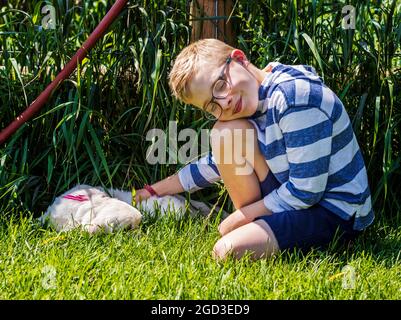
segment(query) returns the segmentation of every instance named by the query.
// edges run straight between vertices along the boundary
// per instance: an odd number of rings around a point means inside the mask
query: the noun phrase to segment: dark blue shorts
[[[354,217],[347,221],[321,206],[318,204],[307,209],[281,212],[259,217],[254,220],[262,219],[270,226],[277,240],[281,250],[298,248],[302,251],[307,251],[312,248],[322,248],[327,247],[335,238],[342,244],[353,240],[360,232],[353,229]],[[270,171],[265,180],[260,185],[263,198],[272,191],[280,187],[280,184]]]

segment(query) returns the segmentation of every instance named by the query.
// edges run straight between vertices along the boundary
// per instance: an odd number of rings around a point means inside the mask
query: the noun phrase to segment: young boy
[[[236,210],[219,225],[221,237],[213,247],[213,257],[224,260],[230,253],[239,258],[249,251],[254,259],[268,257],[280,250],[296,248],[303,250],[327,245],[336,237],[343,241],[352,240],[374,220],[366,171],[363,159],[348,116],[339,98],[326,86],[310,66],[292,66],[271,62],[263,71],[250,63],[243,52],[215,39],[204,39],[191,44],[178,55],[170,74],[170,86],[174,95],[180,100],[202,109],[217,119],[211,134],[212,154],[186,166],[177,174],[138,191],[138,197],[147,198],[152,194],[163,195],[199,190],[222,178]],[[227,157],[238,161],[215,161]],[[244,166],[252,168],[245,175]],[[251,140],[247,134],[252,131]]]

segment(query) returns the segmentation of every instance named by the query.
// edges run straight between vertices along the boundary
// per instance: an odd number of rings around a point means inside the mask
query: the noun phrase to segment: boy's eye
[[[223,81],[219,81],[216,85],[216,89],[220,91],[223,89],[224,89],[225,85],[225,82]]]
[[[226,86],[226,82],[222,80],[218,80],[220,81],[217,81],[214,87],[214,90],[218,92],[221,92],[224,88]]]
[[[215,85],[213,89],[213,93],[215,97],[220,98],[218,97],[223,97],[227,95],[229,90],[229,85],[227,81],[223,80],[218,80]]]

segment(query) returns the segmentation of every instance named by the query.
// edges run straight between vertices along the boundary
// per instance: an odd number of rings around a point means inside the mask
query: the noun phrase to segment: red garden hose
[[[0,132],[0,146],[24,123],[30,119],[34,114],[40,110],[54,91],[62,81],[69,77],[72,72],[76,69],[78,63],[82,61],[100,38],[103,36],[106,30],[117,17],[128,1],[129,0],[117,0],[109,11],[89,37],[64,68],[57,76],[35,100],[30,105],[25,111],[10,124]]]

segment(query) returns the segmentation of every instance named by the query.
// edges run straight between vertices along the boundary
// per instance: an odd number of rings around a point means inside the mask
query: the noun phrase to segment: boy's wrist
[[[270,210],[265,207],[263,198],[262,199],[255,202],[240,209],[242,212],[247,218],[247,219],[252,221],[257,218],[261,216],[267,215],[271,215],[272,214]]]
[[[151,186],[157,194],[159,196],[174,195],[182,192],[185,191],[182,187],[178,177],[178,175],[172,175],[158,182],[157,182]]]
[[[143,188],[143,189],[147,190],[150,194],[152,196],[157,196],[158,198],[159,194],[158,193],[151,185],[145,184]]]

